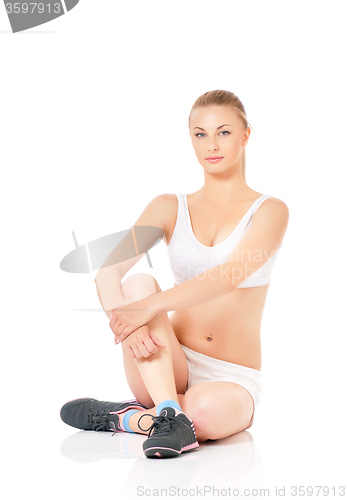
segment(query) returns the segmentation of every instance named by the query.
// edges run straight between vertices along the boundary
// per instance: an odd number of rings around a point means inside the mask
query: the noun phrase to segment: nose
[[[211,152],[211,151],[213,152],[219,149],[218,148],[218,147],[216,143],[212,142],[211,142],[208,147],[208,151]]]

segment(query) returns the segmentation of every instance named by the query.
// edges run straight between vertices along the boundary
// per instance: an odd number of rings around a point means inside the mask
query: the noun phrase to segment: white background
[[[4,8],[0,6],[1,88],[0,92],[2,271],[1,303],[2,455],[6,461],[6,497],[83,499],[136,497],[137,487],[199,486],[269,488],[274,499],[276,487],[287,486],[285,497],[292,498],[290,486],[345,486],[346,456],[346,332],[345,209],[346,151],[346,2],[288,1],[134,1],[128,2],[83,0],[69,13],[53,22],[13,35]],[[188,137],[188,116],[195,99],[203,93],[217,88],[230,90],[241,98],[253,129],[247,148],[246,180],[251,189],[283,199],[290,209],[290,219],[284,243],[274,268],[262,323],[263,384],[262,400],[250,430],[218,443],[202,444],[199,450],[174,460],[152,461],[142,455],[142,435],[79,432],[60,421],[59,408],[68,400],[84,396],[115,401],[132,397],[123,372],[121,350],[115,345],[104,312],[82,312],[75,309],[100,309],[92,274],[67,274],[58,267],[62,258],[74,248],[71,231],[75,232],[79,244],[129,228],[152,198],[162,193],[192,193],[202,186],[204,177]],[[129,272],[152,272],[164,290],[174,286],[163,241],[151,251],[152,270],[144,259]]]

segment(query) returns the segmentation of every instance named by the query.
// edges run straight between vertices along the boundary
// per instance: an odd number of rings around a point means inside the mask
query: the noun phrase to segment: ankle
[[[134,432],[130,426],[129,425],[129,421],[132,415],[138,412],[140,410],[128,410],[120,415],[119,418],[119,426],[123,431],[128,432]]]
[[[132,414],[129,419],[128,421],[128,425],[131,430],[130,432],[138,433],[147,435],[148,433],[149,432],[142,431],[138,426],[138,422],[140,418],[144,415],[147,415],[142,418],[141,423],[142,428],[146,428],[150,427],[153,422],[151,416],[155,416],[156,415],[156,411],[155,406],[154,408],[142,411],[136,411],[136,413]]]
[[[156,407],[156,414],[159,415],[163,408],[167,407],[171,407],[176,409],[180,411],[182,411],[182,409],[179,404],[176,400],[169,399],[163,401],[159,404]]]

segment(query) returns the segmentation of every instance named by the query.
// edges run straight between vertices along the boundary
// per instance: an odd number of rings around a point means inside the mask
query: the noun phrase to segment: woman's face
[[[236,112],[226,106],[209,106],[193,110],[190,119],[190,128],[189,132],[191,137],[193,147],[199,163],[207,170],[211,172],[223,172],[238,162],[241,166],[241,158],[242,148],[246,146],[250,133],[250,127],[245,128],[243,124]],[[206,159],[210,157],[222,157],[222,159],[214,163]]]

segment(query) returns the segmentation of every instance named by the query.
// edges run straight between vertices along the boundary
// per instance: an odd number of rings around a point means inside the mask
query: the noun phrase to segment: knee
[[[184,396],[184,409],[183,410],[189,417],[193,421],[198,442],[203,442],[210,438],[210,436],[214,435],[213,428],[215,431],[216,418],[215,420],[216,413],[213,407],[213,402],[209,400],[208,394],[205,394],[200,391],[195,391],[193,386]]]
[[[133,300],[135,301],[157,292],[161,290],[156,280],[150,274],[144,273],[139,273],[132,275],[125,279],[122,285],[122,290],[124,297],[128,300]]]

